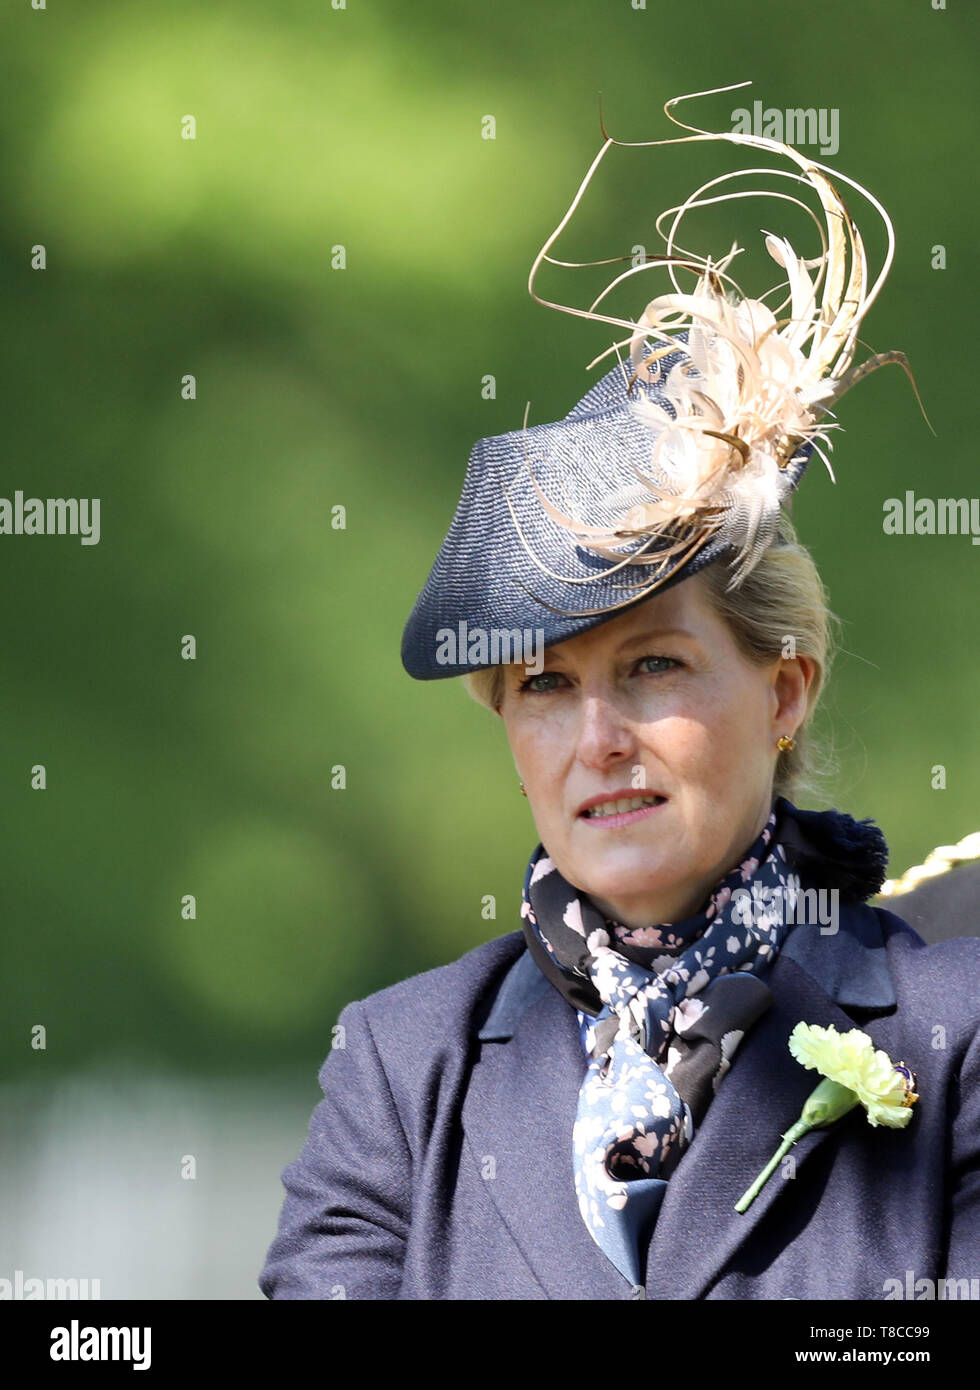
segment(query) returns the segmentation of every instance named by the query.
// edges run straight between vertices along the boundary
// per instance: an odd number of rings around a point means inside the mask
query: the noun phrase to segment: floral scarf
[[[641,1260],[671,1173],[690,1142],[744,1035],[770,1004],[770,990],[757,976],[771,965],[793,920],[800,879],[790,870],[782,844],[775,837],[779,801],[761,833],[737,866],[717,884],[701,912],[681,923],[634,929],[606,918],[564,878],[539,843],[528,864],[522,897],[523,928],[533,957],[571,1003],[595,1016],[594,1044],[581,1087],[573,1137],[573,1159],[579,1210],[593,1239],[634,1287],[642,1284]]]

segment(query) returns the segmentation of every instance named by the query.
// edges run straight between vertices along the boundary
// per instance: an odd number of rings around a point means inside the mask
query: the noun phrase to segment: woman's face
[[[519,776],[524,782],[540,840],[564,877],[592,900],[606,916],[634,927],[680,921],[700,909],[717,880],[729,872],[760,832],[770,812],[778,736],[793,734],[806,714],[806,693],[815,669],[810,658],[777,659],[764,668],[747,662],[725,622],[711,607],[702,574],[697,574],[579,636],[544,650],[544,669],[535,676],[520,665],[506,665],[502,715]],[[583,806],[614,793],[623,799],[657,795],[657,805],[608,817],[583,815]]]

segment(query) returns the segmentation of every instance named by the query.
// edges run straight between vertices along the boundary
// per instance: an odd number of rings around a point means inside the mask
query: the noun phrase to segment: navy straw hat
[[[619,363],[588,391],[563,420],[481,439],[473,446],[454,518],[403,632],[401,658],[408,675],[424,680],[458,675],[508,659],[523,660],[526,641],[536,649],[566,640],[604,622],[647,596],[651,582],[660,590],[689,577],[732,547],[714,534],[692,555],[662,558],[668,542],[661,536],[635,538],[617,547],[624,557],[644,552],[650,562],[622,567],[581,545],[541,505],[526,464],[552,501],[569,495],[592,525],[614,521],[606,496],[641,499],[652,494],[638,482],[634,469],[649,466],[650,434],[627,407],[627,369]],[[651,384],[634,383],[632,390],[671,409],[661,387],[668,370],[687,356],[679,351],[661,359],[651,371]],[[813,445],[804,444],[786,470],[788,484],[794,487],[804,473]]]
[[[757,299],[745,297],[728,270],[739,246],[717,261],[674,249],[679,222],[704,191],[728,179],[767,171],[739,169],[712,181],[656,219],[666,255],[611,258],[633,262],[604,292],[642,271],[667,270],[674,288],[649,302],[636,320],[611,317],[584,310],[540,299],[534,292],[534,274],[574,210],[606,149],[620,142],[607,138],[570,208],[532,266],[528,287],[535,299],[551,308],[626,328],[629,355],[598,380],[563,419],[481,439],[472,448],[455,516],[404,628],[400,657],[410,677],[436,680],[507,662],[531,664],[543,648],[579,635],[728,555],[730,588],[740,583],[779,535],[779,521],[815,449],[829,468],[831,406],[856,381],[887,361],[909,366],[901,352],[881,353],[852,370],[858,328],[889,270],[895,241],[886,211],[859,183],[839,174],[871,201],[885,223],[889,247],[877,279],[871,283],[863,242],[825,167],[776,140],[730,132],[703,133],[679,139],[724,140],[789,158],[803,172],[769,171],[804,186],[819,198],[823,218],[784,192],[758,189],[707,198],[773,197],[806,207],[820,231],[822,254],[806,260],[783,238],[764,232],[766,250],[784,273],[782,281]],[[694,289],[682,291],[676,272],[696,274]],[[661,232],[661,220],[674,213],[669,236]],[[781,303],[767,304],[776,290],[786,293]]]

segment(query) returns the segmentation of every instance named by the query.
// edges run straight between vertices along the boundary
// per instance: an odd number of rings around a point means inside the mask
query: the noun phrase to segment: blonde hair
[[[732,572],[724,557],[701,569],[713,609],[727,624],[742,655],[752,663],[763,667],[788,654],[790,638],[793,644],[792,654],[810,658],[816,667],[807,694],[807,711],[795,734],[795,748],[777,755],[772,794],[793,799],[804,789],[820,796],[820,782],[835,770],[830,753],[809,729],[821,694],[826,685],[838,643],[839,618],[829,610],[827,593],[810,552],[799,542],[788,516],[781,518],[779,534],[738,588],[725,591]],[[460,678],[469,695],[486,708],[499,712],[505,688],[502,664],[466,673]]]

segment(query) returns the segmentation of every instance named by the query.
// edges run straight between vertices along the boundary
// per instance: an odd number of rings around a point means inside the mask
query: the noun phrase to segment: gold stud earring
[[[777,741],[777,747],[780,752],[791,752],[796,746],[795,738],[783,735]]]
[[[526,797],[527,795],[524,782],[521,780],[520,785],[521,794]]]

